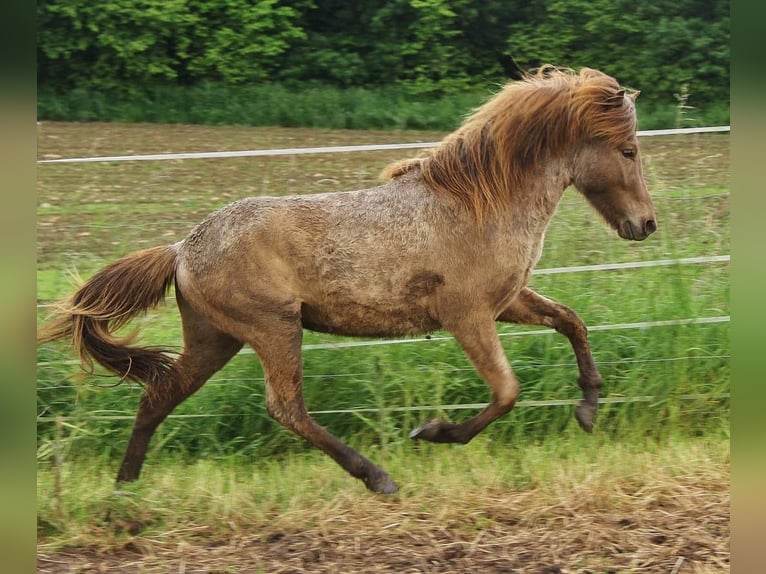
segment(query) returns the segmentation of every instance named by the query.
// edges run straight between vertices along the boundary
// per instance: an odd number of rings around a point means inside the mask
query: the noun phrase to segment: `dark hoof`
[[[421,425],[409,433],[409,438],[415,440],[425,440],[435,442],[440,433],[441,425],[441,421],[433,419]]]
[[[409,437],[414,440],[424,440],[436,443],[448,443],[467,444],[475,434],[469,434],[470,430],[458,424],[433,419],[421,425],[410,433]]]
[[[589,404],[583,401],[579,401],[575,408],[575,416],[581,428],[588,433],[592,432],[596,415],[597,406]]]
[[[386,474],[384,473],[377,476],[363,479],[363,481],[368,489],[373,492],[381,494],[395,494],[399,489],[398,485]]]

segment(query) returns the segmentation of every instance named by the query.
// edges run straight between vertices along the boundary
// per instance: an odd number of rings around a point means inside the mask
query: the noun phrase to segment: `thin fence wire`
[[[444,336],[429,336],[412,338],[330,342],[302,345],[302,351],[333,350],[339,349],[434,342],[454,341],[454,337],[446,335]],[[597,325],[588,327],[589,332],[654,328],[672,326],[695,325],[725,323],[730,322],[730,316],[711,316],[705,317],[611,324]],[[497,333],[500,338],[537,335],[544,335],[556,333],[555,329],[538,329]],[[37,362],[37,367],[45,367],[55,365],[77,365],[81,362],[77,360],[54,360]],[[251,348],[244,348],[238,354],[255,354]],[[181,343],[165,345],[167,348],[181,349]]]
[[[618,330],[651,328],[673,326],[724,323],[731,321],[729,316],[714,316],[710,317],[665,320],[599,325],[587,327],[589,332]],[[354,341],[346,341],[334,343],[322,343],[305,345],[301,348],[305,351],[388,345],[445,341],[455,341],[453,336],[444,336],[430,337],[426,336],[421,338],[396,339],[390,340]],[[538,329],[521,331],[503,332],[498,334],[500,338],[535,335],[545,335],[557,332],[553,329]],[[240,353],[255,353],[250,349],[243,349]]]
[[[597,360],[593,362],[598,366],[637,364],[652,364],[685,361],[699,361],[729,359],[730,355],[713,354],[715,355],[696,355],[676,357],[667,357],[651,359],[624,359],[605,361]],[[204,385],[207,387],[240,385],[245,386],[251,383],[265,383],[265,377],[213,377]],[[525,364],[514,362],[513,367],[514,371],[562,368],[573,368],[577,366],[576,362],[568,362],[545,364],[537,364],[533,363]],[[323,374],[303,374],[303,380],[329,380],[347,378],[362,378],[368,376],[368,373],[327,373]],[[463,367],[441,366],[438,372],[445,373],[475,372],[474,367]],[[62,385],[45,385],[39,388],[43,390],[60,390],[81,388],[80,384],[64,384]],[[119,385],[111,384],[103,385],[93,382],[85,382],[89,387],[101,390],[118,389]]]
[[[481,409],[486,407],[489,403],[471,403],[393,407],[384,408],[374,407],[366,407],[346,409],[313,410],[308,412],[312,415],[339,414],[353,414],[391,412],[417,412],[439,410],[447,411]],[[713,396],[704,394],[691,394],[660,396],[635,396],[631,397],[623,396],[603,397],[598,400],[599,404],[620,404],[658,402],[663,402],[674,399],[686,401],[695,400],[726,399],[731,397],[729,392]],[[122,414],[91,414],[79,416],[37,416],[37,422],[102,421],[127,420],[134,420],[136,415]],[[516,403],[514,408],[564,406],[575,405],[580,399],[553,399],[551,400],[523,400]],[[168,415],[167,419],[191,419],[248,416],[244,413],[237,414],[229,413],[191,413],[185,414]]]

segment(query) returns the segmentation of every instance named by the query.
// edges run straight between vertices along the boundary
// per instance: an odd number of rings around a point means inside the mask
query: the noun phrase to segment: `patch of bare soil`
[[[669,573],[729,572],[729,484],[697,484],[683,476],[678,484],[653,490],[642,487],[631,493],[618,489],[607,497],[592,491],[579,499],[541,500],[532,492],[486,492],[472,499],[461,498],[462,513],[433,504],[414,511],[411,502],[358,499],[357,503],[328,512],[315,527],[301,530],[282,523],[259,525],[260,532],[233,531],[227,537],[206,536],[204,526],[160,536],[134,536],[120,546],[100,550],[90,547],[38,553],[38,572],[46,574],[107,572],[114,573],[149,573],[172,572],[208,574],[242,572],[294,573],[418,572],[427,573],[497,573],[520,572],[547,573],[656,572]]]

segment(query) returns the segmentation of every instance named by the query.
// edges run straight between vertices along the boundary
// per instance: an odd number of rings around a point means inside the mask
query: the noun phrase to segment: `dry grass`
[[[532,446],[503,458],[500,449],[481,444],[463,449],[433,449],[426,453],[409,453],[388,462],[403,487],[395,497],[371,496],[328,461],[312,455],[240,474],[202,462],[190,468],[152,468],[149,483],[129,512],[111,513],[110,519],[95,519],[62,549],[41,538],[38,556],[39,573],[80,572],[271,572],[275,573],[344,572],[726,572],[729,568],[729,458],[726,440],[674,440],[660,446],[603,443],[591,450],[579,449],[588,439],[582,439],[570,453],[561,445]]]

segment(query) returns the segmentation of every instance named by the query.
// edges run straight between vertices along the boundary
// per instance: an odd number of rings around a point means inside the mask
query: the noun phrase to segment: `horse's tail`
[[[60,302],[54,314],[59,316],[38,332],[38,344],[64,338],[71,338],[74,349],[79,355],[83,364],[92,372],[94,360],[108,370],[124,379],[130,379],[151,385],[162,379],[172,367],[173,359],[161,348],[129,346],[136,336],[116,337],[114,333],[136,316],[163,301],[174,280],[177,262],[177,246],[165,245],[131,253],[104,268],[81,286],[70,299]]]

